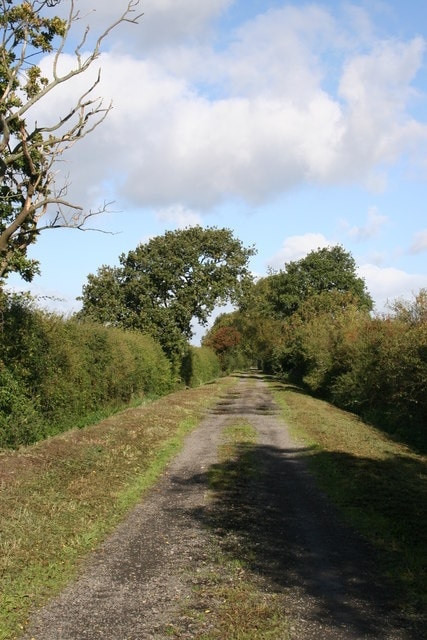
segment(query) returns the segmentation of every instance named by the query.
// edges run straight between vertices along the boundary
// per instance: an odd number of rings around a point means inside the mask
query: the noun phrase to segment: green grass
[[[169,636],[178,640],[183,640],[190,637],[197,640],[286,640],[290,637],[285,613],[279,594],[265,591],[255,580],[247,569],[232,561],[224,554],[218,554],[215,569],[206,569],[198,574],[192,604],[183,611],[182,624],[171,624],[165,629]],[[185,621],[191,621],[191,636],[189,636],[185,627]],[[217,571],[220,565],[221,571]]]
[[[215,491],[223,491],[231,489],[235,486],[236,482],[243,482],[253,476],[257,471],[257,463],[252,450],[252,445],[256,442],[257,436],[256,432],[250,423],[242,419],[235,421],[223,430],[223,441],[219,448],[218,457],[218,464],[212,466],[209,471],[209,481],[211,488]]]
[[[401,607],[415,615],[427,606],[426,570],[427,562],[427,491],[426,458],[394,440],[350,413],[340,410],[326,402],[314,398],[291,385],[272,382],[270,386],[294,437],[312,447],[307,459],[323,488],[343,513],[347,520],[375,546],[383,563],[383,569],[395,586],[399,594]]]
[[[99,544],[158,477],[167,462],[179,449],[185,435],[199,420],[205,410],[236,382],[236,378],[228,378],[197,389],[183,390],[144,406],[123,412],[86,429],[72,431],[20,450],[0,452],[0,640],[9,640],[17,637],[25,626],[30,612],[62,589],[75,574],[87,553]],[[294,387],[273,381],[271,389],[295,437],[312,447],[307,459],[323,486],[346,516],[379,550],[385,570],[398,588],[402,608],[416,612],[426,606],[426,474],[425,458],[361,421],[355,416],[309,396]],[[189,613],[197,623],[197,640],[270,640],[287,638],[287,625],[280,594],[269,592],[260,578],[251,572],[246,548],[234,547],[232,554],[218,544],[215,562],[198,573]],[[257,476],[256,433],[249,422],[236,419],[224,431],[217,465],[212,466],[209,476],[213,498],[238,490],[242,483],[249,483]],[[170,625],[168,632],[172,638],[186,638],[185,630]]]
[[[127,410],[85,429],[76,429],[17,451],[0,451],[0,640],[7,640],[17,637],[25,627],[30,612],[62,589],[75,574],[83,558],[100,543],[155,481],[173,455],[177,453],[185,436],[199,421],[207,407],[211,406],[225,390],[236,382],[231,378],[223,378],[215,383],[195,389],[179,391],[144,406]]]
[[[236,548],[236,541],[233,539],[233,553],[229,553],[212,535],[210,541],[210,548],[214,548],[215,558],[191,577],[194,585],[193,596],[181,616],[183,623],[170,624],[166,631],[172,638],[180,639],[189,638],[186,625],[189,620],[191,624],[191,637],[199,640],[285,640],[289,637],[286,616],[280,595],[267,588],[265,583],[248,568],[246,548]],[[238,492],[241,486],[255,478],[260,469],[253,451],[257,441],[257,433],[250,423],[242,419],[237,419],[224,429],[218,453],[218,463],[212,466],[209,477],[213,503],[227,493]],[[226,531],[227,524],[223,523]]]

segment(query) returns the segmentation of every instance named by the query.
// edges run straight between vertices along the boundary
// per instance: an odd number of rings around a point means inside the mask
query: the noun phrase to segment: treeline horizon
[[[266,373],[277,375],[355,414],[421,450],[426,451],[425,429],[427,420],[427,290],[423,289],[410,300],[397,300],[390,305],[390,314],[373,314],[373,301],[363,279],[357,275],[354,258],[341,245],[316,250],[254,282],[247,265],[254,248],[245,248],[229,229],[195,227],[159,235],[120,258],[120,267],[101,266],[97,274],[90,274],[82,295],[82,310],[68,318],[38,308],[35,300],[23,295],[0,293],[2,340],[0,359],[0,447],[19,447],[75,426],[84,426],[106,412],[114,411],[145,398],[162,395],[182,386],[196,386],[233,371],[256,366]],[[230,301],[236,310],[218,316],[198,347],[190,345],[193,321],[206,325],[214,307]]]
[[[356,414],[366,421],[423,452],[427,450],[426,434],[427,422],[427,289],[422,289],[409,300],[398,299],[390,303],[390,313],[374,314],[372,299],[362,279],[357,277],[355,262],[349,253],[339,246],[329,249],[319,249],[300,260],[286,265],[286,269],[261,278],[254,286],[250,301],[239,310],[219,316],[201,343],[214,348],[223,362],[237,357],[238,353],[256,355],[259,367],[265,372],[276,375],[341,408]]]

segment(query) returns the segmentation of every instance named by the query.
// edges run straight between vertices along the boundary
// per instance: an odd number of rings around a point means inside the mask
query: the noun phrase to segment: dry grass
[[[123,517],[159,475],[167,462],[178,450],[186,433],[200,420],[205,410],[215,402],[225,389],[235,383],[231,377],[199,388],[178,392],[139,408],[129,409],[86,429],[74,430],[21,450],[0,452],[0,640],[16,637],[25,624],[30,610],[40,605],[63,587],[75,573],[81,561]]]

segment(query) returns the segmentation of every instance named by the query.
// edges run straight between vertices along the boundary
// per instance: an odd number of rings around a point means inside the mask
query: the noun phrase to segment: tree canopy
[[[192,321],[204,324],[215,307],[228,302],[237,303],[241,300],[252,280],[248,267],[248,260],[255,252],[253,248],[245,248],[229,229],[194,227],[173,231],[154,238],[119,258],[121,266],[116,268],[102,267],[96,275],[89,275],[87,284],[83,288],[81,317],[147,332],[159,340],[166,352],[171,355],[182,349],[192,335]]]
[[[272,274],[267,278],[268,286],[266,294],[270,309],[276,315],[283,318],[288,317],[297,311],[302,302],[315,295],[329,293],[340,294],[352,294],[353,300],[359,306],[368,310],[372,310],[373,302],[362,277],[357,276],[355,260],[342,246],[338,245],[330,248],[322,248],[311,252],[305,257],[300,260],[287,263],[284,270]]]
[[[274,272],[256,281],[248,290],[237,311],[218,317],[204,340],[204,344],[214,344],[216,333],[223,327],[232,327],[238,331],[241,337],[238,348],[250,361],[257,362],[267,371],[272,370],[272,362],[276,367],[286,343],[290,344],[293,340],[289,336],[295,333],[295,327],[308,323],[319,316],[324,316],[329,324],[344,312],[354,310],[367,315],[372,308],[372,300],[366,288],[364,280],[357,275],[355,262],[352,256],[340,246],[313,251],[301,260],[287,263],[282,271]]]
[[[32,109],[38,102],[48,100],[61,85],[88,70],[99,57],[103,41],[114,28],[124,22],[136,23],[140,16],[135,13],[140,0],[130,0],[121,15],[96,38],[93,49],[87,51],[88,28],[80,41],[74,46],[75,62],[73,67],[61,72],[61,57],[64,53],[73,26],[81,17],[76,9],[74,0],[68,0],[69,12],[65,19],[52,14],[49,8],[58,4],[58,0],[36,0],[21,2],[13,0],[0,0],[0,283],[12,272],[16,272],[29,282],[40,267],[27,257],[27,249],[36,239],[39,233],[48,228],[63,227],[82,228],[90,217],[105,210],[105,204],[97,211],[84,211],[78,204],[67,201],[67,183],[55,184],[54,164],[65,151],[92,131],[104,120],[112,107],[93,95],[101,75],[80,94],[64,113],[51,121],[40,124],[32,119]],[[44,76],[38,63],[45,54],[51,54],[52,64],[49,78]],[[41,222],[51,206],[55,207],[53,216]]]

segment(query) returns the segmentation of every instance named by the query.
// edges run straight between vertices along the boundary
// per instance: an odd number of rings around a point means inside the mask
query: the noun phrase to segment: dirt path
[[[408,640],[417,638],[393,614],[390,597],[372,570],[374,559],[371,551],[349,530],[341,524],[337,515],[317,489],[302,459],[304,450],[290,440],[286,427],[277,414],[267,387],[261,378],[241,377],[236,389],[223,399],[188,438],[185,447],[143,503],[137,507],[87,564],[80,578],[48,606],[36,615],[24,640],[133,640],[206,637],[188,613],[198,572],[207,567],[212,571],[222,571],[216,563],[218,545],[237,558],[242,547],[250,570],[262,584],[265,591],[279,594],[289,621],[289,637],[293,640],[351,640],[355,639]],[[256,479],[213,502],[208,491],[207,472],[216,462],[223,429],[238,418],[246,418],[258,432],[256,451],[261,470]],[[172,624],[181,631],[173,635],[170,630]]]

